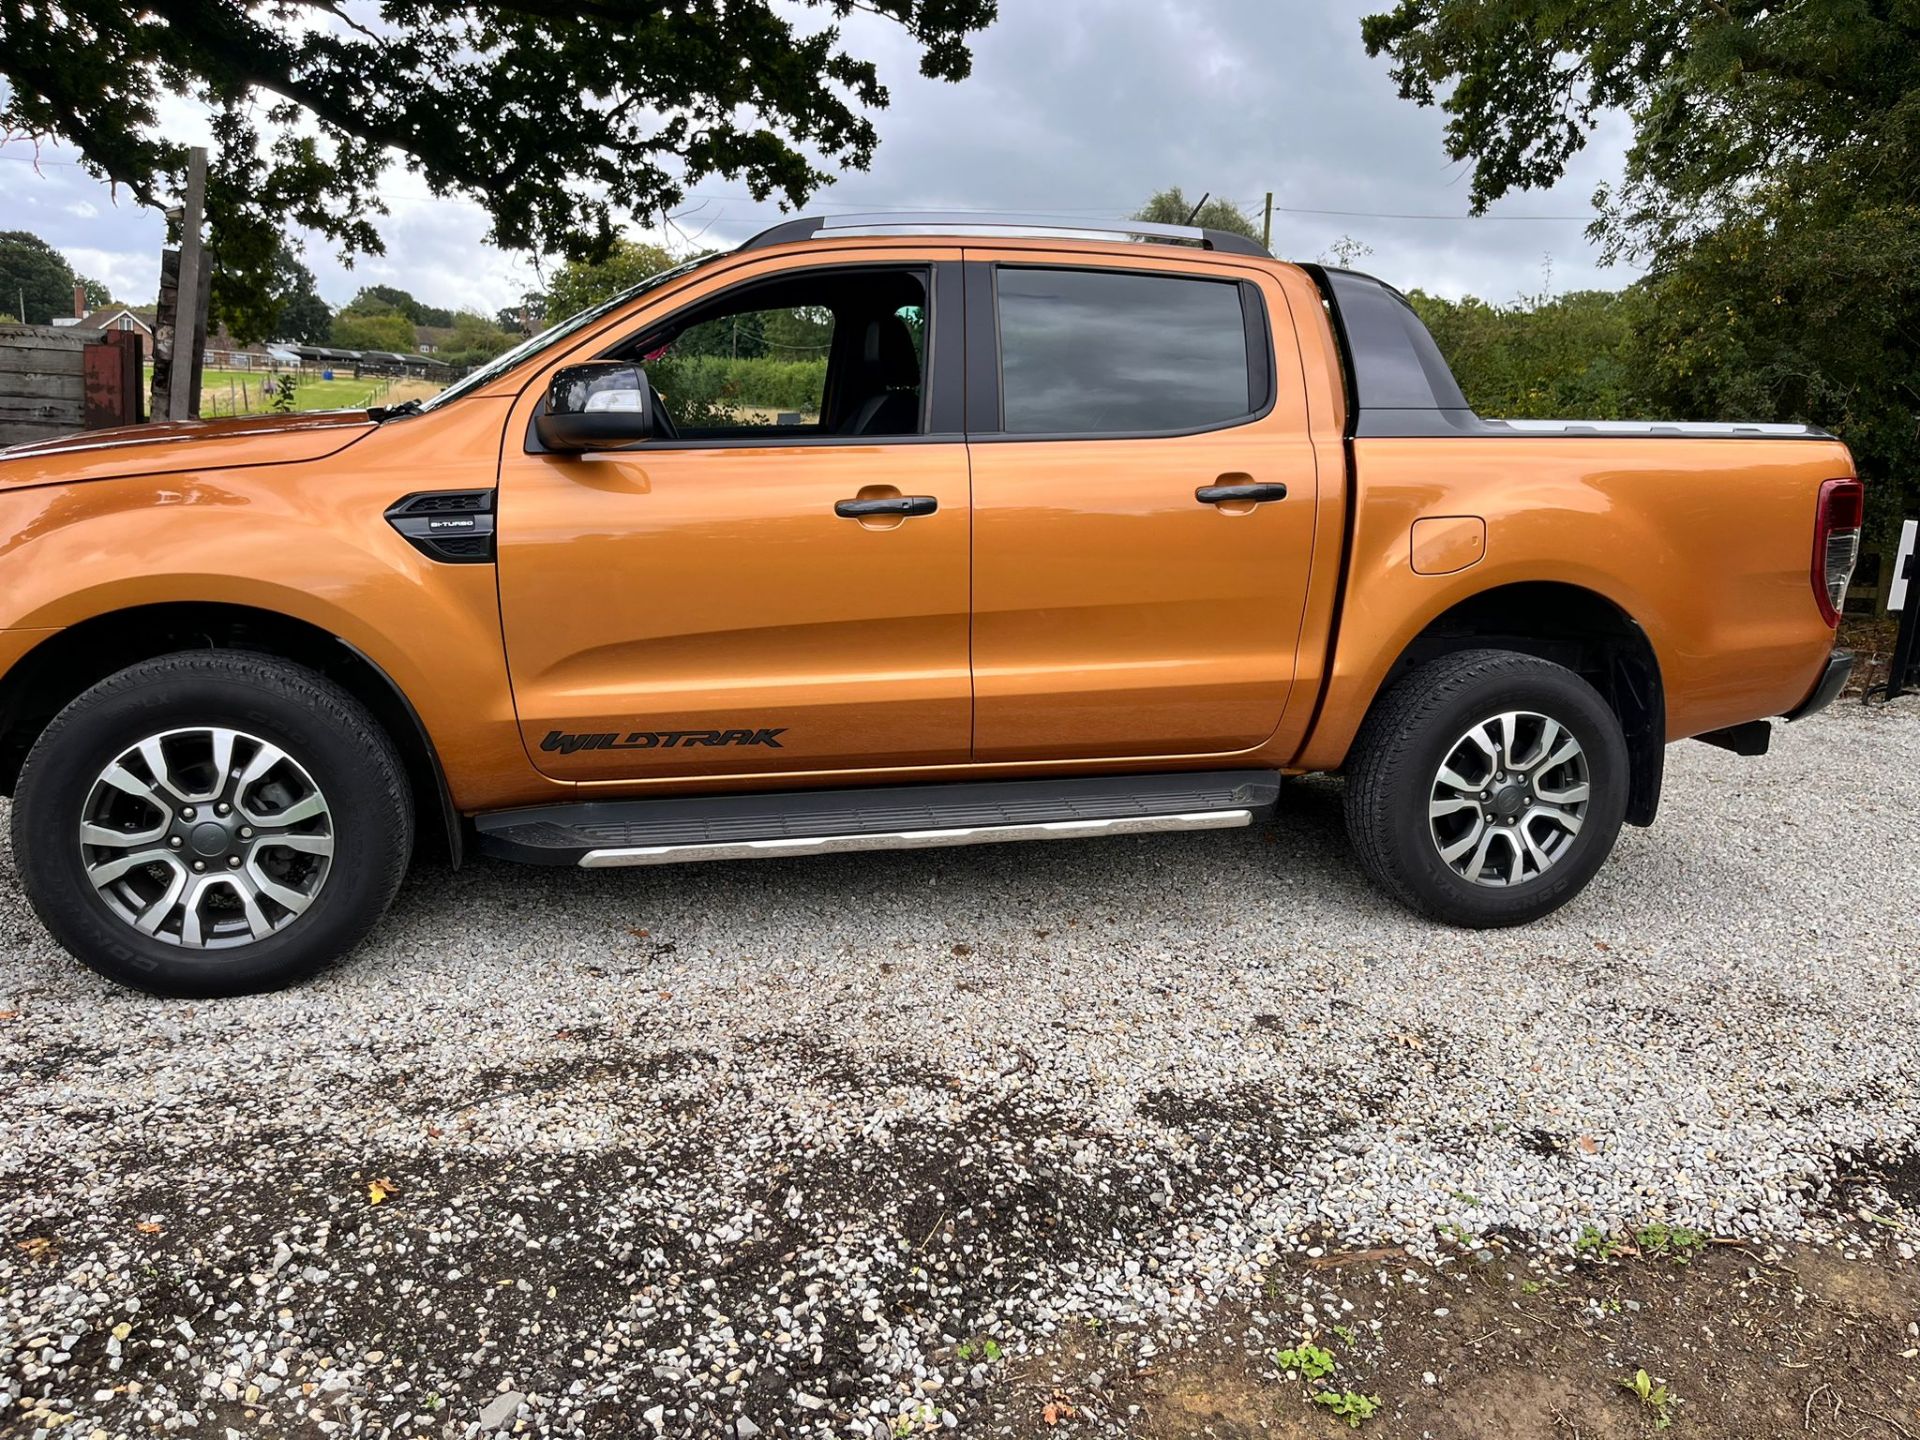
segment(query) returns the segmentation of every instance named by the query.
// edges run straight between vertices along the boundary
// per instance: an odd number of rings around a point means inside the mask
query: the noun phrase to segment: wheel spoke
[[[1563,806],[1587,802],[1590,795],[1590,786],[1583,782],[1558,790],[1536,787],[1535,794],[1538,799],[1555,806]]]
[[[1550,752],[1563,732],[1563,727],[1551,718],[1544,718],[1540,737],[1529,758],[1523,762],[1516,761],[1517,767],[1529,771],[1535,769]]]
[[[328,808],[323,798],[316,792],[290,804],[285,810],[257,817],[263,824],[275,826],[291,825],[328,814]]]
[[[171,877],[164,891],[142,911],[135,920],[136,928],[149,935],[154,934],[175,908],[188,884],[188,872],[175,860]]]
[[[1547,773],[1583,753],[1577,741],[1570,736],[1563,746],[1540,764],[1541,773]]]
[[[179,871],[179,863],[171,851],[164,849],[151,849],[117,856],[87,867],[87,874],[96,888],[104,887],[132,871],[154,864],[165,864]]]
[[[1463,739],[1476,745],[1486,756],[1490,769],[1494,766],[1500,755],[1500,747],[1490,734],[1486,723],[1473,727]]]
[[[1476,817],[1473,827],[1467,834],[1440,850],[1442,858],[1451,864],[1457,861],[1480,841],[1488,828],[1483,821]]]
[[[161,793],[153,784],[142,780],[117,761],[100,774],[100,782],[159,808],[164,814],[171,815],[171,807]]]
[[[253,939],[260,939],[272,933],[274,927],[266,918],[258,903],[258,896],[253,887],[241,881],[237,877],[229,875],[221,877],[240,898],[242,911]]]
[[[1438,773],[1437,782],[1458,791],[1478,794],[1483,787],[1480,783],[1468,781],[1449,765],[1443,765]]]
[[[83,844],[104,848],[126,849],[138,845],[149,845],[165,838],[169,825],[169,821],[163,817],[159,823],[145,830],[127,831],[89,822],[81,824],[80,839]]]
[[[268,876],[256,866],[249,866],[247,872],[249,878],[258,891],[295,914],[302,913],[311,902],[312,897],[300,891],[281,884]]]
[[[260,836],[255,849],[275,848],[320,856],[332,856],[334,847],[332,836],[326,834],[280,833],[267,833]]]
[[[1498,719],[1501,733],[1501,752],[1506,761],[1508,768],[1512,768],[1517,748],[1517,728],[1520,716],[1514,712],[1505,712]]]
[[[212,877],[202,877],[192,883],[182,901],[183,911],[181,929],[181,943],[189,947],[202,947],[205,942],[199,910]]]
[[[1524,823],[1519,827],[1520,837],[1539,872],[1544,872],[1553,864],[1553,858],[1542,847],[1532,832],[1531,827]]]
[[[1496,828],[1486,827],[1465,872],[1467,879],[1478,881],[1482,874],[1490,854],[1493,843],[1500,832]]]
[[[1571,834],[1578,834],[1582,825],[1582,817],[1575,812],[1549,804],[1543,804],[1535,807],[1530,813],[1529,820],[1536,821],[1542,818],[1554,820]]]
[[[1429,803],[1429,819],[1436,819],[1465,810],[1477,810],[1477,802],[1460,796],[1449,798],[1434,798]]]
[[[146,763],[158,786],[169,795],[182,803],[193,803],[210,800],[218,793],[220,778],[216,775],[214,789],[203,793],[189,792],[174,780],[163,742],[165,737],[155,736],[142,741],[136,748]]]
[[[220,727],[209,730],[213,769],[213,788],[206,798],[217,798],[221,793],[230,775],[233,764],[233,752],[238,736],[237,732]]]
[[[277,765],[287,758],[284,752],[269,743],[261,741],[254,755],[244,768],[236,786],[236,791],[243,791],[262,778]]]

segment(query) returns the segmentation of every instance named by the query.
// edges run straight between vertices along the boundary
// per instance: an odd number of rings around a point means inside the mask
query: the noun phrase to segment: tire
[[[1618,718],[1590,683],[1562,666],[1511,651],[1475,650],[1444,656],[1409,673],[1377,700],[1358,735],[1348,766],[1345,813],[1349,835],[1363,868],[1381,889],[1417,913],[1448,924],[1475,929],[1522,924],[1546,915],[1579,894],[1608,857],[1624,818],[1629,786],[1629,755]]]
[[[274,657],[227,649],[170,654],[121,670],[80,695],[51,722],[33,746],[18,781],[12,812],[13,852],[29,901],[54,938],[85,965],[126,986],[160,995],[204,997],[251,993],[291,984],[352,949],[380,919],[401,883],[413,844],[413,815],[405,771],[388,735],[350,694],[317,673]]]

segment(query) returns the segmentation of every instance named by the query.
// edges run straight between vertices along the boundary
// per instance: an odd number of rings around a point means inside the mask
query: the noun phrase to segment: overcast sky
[[[1388,0],[1002,0],[1002,19],[976,40],[974,75],[958,86],[920,79],[911,40],[889,23],[858,14],[845,27],[852,49],[878,60],[893,103],[876,117],[881,140],[871,171],[849,173],[806,208],[813,212],[878,209],[1035,210],[1119,218],[1167,185],[1232,199],[1257,217],[1266,190],[1275,192],[1274,251],[1285,258],[1317,259],[1345,235],[1373,249],[1358,265],[1402,287],[1509,302],[1522,294],[1628,284],[1632,270],[1603,266],[1582,234],[1595,183],[1617,175],[1628,133],[1623,119],[1606,125],[1556,189],[1508,197],[1487,218],[1469,219],[1467,168],[1449,163],[1442,147],[1442,115],[1397,99],[1384,62],[1365,56],[1357,20]],[[317,238],[304,249],[322,295],[338,306],[365,283],[396,283],[431,304],[493,312],[538,283],[532,258],[485,247],[485,214],[467,202],[432,199],[418,178],[396,167],[383,185],[392,214],[380,223],[388,253],[345,265]],[[70,150],[43,146],[37,171],[30,141],[0,144],[0,228],[28,228],[64,252],[80,271],[108,282],[117,297],[149,304],[156,290],[162,220],[80,171]],[[775,207],[754,205],[739,185],[710,178],[697,186],[677,225],[703,248],[739,240],[781,217]],[[162,119],[181,134],[196,118],[184,105]]]

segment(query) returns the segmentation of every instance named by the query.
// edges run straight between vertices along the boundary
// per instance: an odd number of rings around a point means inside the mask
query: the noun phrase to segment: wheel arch
[[[165,654],[198,649],[233,649],[274,655],[306,666],[332,679],[360,701],[389,735],[407,767],[417,815],[440,815],[447,859],[457,868],[464,855],[464,832],[437,749],[423,721],[400,686],[375,660],[349,641],[313,623],[275,611],[227,602],[165,602],[108,611],[51,633],[0,678],[0,795],[11,795],[28,751],[56,714],[88,688],[125,667]]]
[[[1502,584],[1461,599],[1428,621],[1407,643],[1383,675],[1367,707],[1369,711],[1394,684],[1413,669],[1443,655],[1466,649],[1497,648],[1532,655],[1567,667],[1591,682],[1620,719],[1631,762],[1627,822],[1639,826],[1651,824],[1657,813],[1663,780],[1666,724],[1664,690],[1658,657],[1643,627],[1616,601],[1592,589],[1560,581],[1529,580]]]

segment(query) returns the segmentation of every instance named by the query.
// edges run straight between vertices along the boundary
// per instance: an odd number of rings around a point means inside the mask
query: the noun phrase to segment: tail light
[[[1816,600],[1829,628],[1838,626],[1846,595],[1859,554],[1864,511],[1864,492],[1860,480],[1850,478],[1825,481],[1820,488],[1812,559],[1811,580]]]

